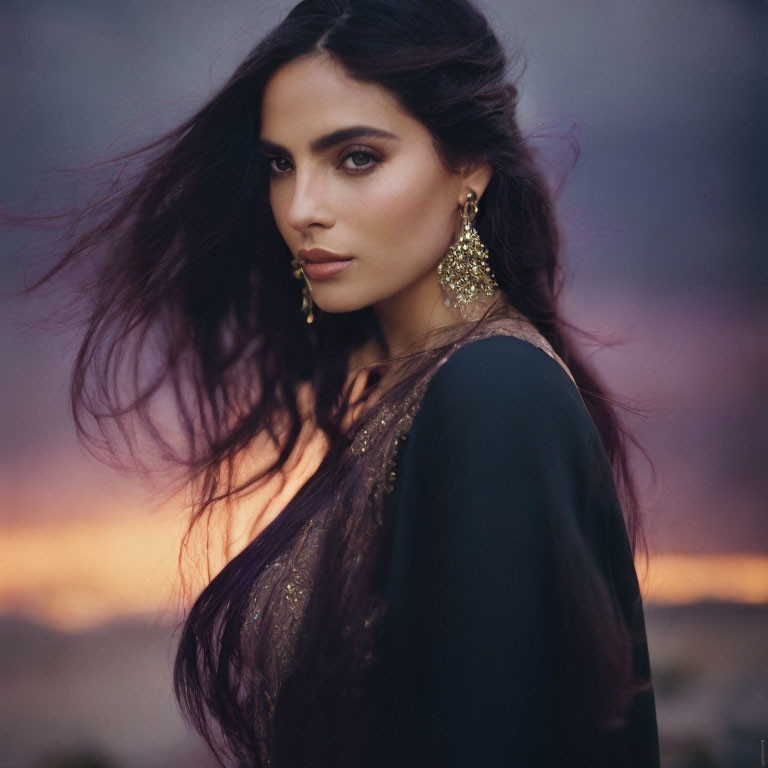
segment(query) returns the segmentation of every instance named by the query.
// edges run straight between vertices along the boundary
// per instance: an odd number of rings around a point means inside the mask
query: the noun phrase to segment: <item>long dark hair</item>
[[[380,84],[430,130],[440,156],[449,169],[468,159],[485,159],[494,169],[475,224],[491,255],[491,265],[506,299],[532,322],[572,371],[612,466],[633,553],[645,539],[628,454],[629,435],[593,370],[574,346],[575,329],[560,314],[560,241],[552,194],[538,166],[535,151],[516,123],[517,89],[507,78],[508,59],[484,17],[466,0],[303,0],[258,44],[210,102],[174,130],[117,161],[141,163],[139,176],[121,175],[102,199],[73,221],[62,257],[29,288],[34,291],[66,267],[89,264],[81,294],[87,297],[88,319],[72,377],[71,399],[79,434],[104,449],[114,444],[109,425],[117,425],[137,464],[143,462],[128,421],[134,415],[160,450],[153,456],[181,466],[194,498],[188,534],[202,521],[223,525],[211,510],[276,475],[293,453],[308,419],[327,438],[328,451],[317,471],[274,520],[209,583],[190,610],[182,632],[175,666],[175,688],[183,710],[220,759],[265,766],[271,753],[281,755],[280,765],[302,764],[290,727],[301,719],[303,744],[330,743],[329,721],[315,716],[323,700],[352,723],[356,710],[342,701],[359,687],[370,640],[348,626],[348,616],[378,616],[372,594],[381,581],[381,558],[372,557],[352,575],[353,552],[374,551],[372,532],[327,514],[322,568],[295,645],[297,659],[277,691],[266,687],[259,662],[270,650],[264,640],[254,649],[242,630],[250,616],[253,585],[292,546],[319,508],[364,508],[369,502],[365,460],[349,458],[350,354],[367,341],[381,338],[372,307],[336,315],[322,312],[310,327],[300,313],[301,285],[291,277],[290,254],[275,225],[267,199],[268,170],[253,148],[259,132],[260,101],[267,80],[283,65],[301,55],[326,50],[352,77]],[[582,717],[600,728],[620,716],[632,694],[631,653],[626,632],[595,575],[590,603],[567,597],[574,584],[565,573],[562,588],[588,639],[581,643],[583,677],[571,682],[593,691]],[[245,478],[238,476],[239,458],[266,434],[274,448],[273,459]],[[384,398],[397,403],[435,363],[437,353],[424,355]],[[179,422],[173,431],[151,409],[168,392]],[[583,574],[596,572],[585,554],[576,554],[572,566]],[[268,716],[275,733],[268,736],[254,725]],[[302,390],[311,391],[310,407],[301,399]],[[301,652],[312,654],[312,663],[301,663]],[[334,765],[347,764],[336,749]],[[312,764],[325,764],[315,750]]]

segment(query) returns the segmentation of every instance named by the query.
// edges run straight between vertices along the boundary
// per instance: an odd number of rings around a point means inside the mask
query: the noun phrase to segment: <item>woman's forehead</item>
[[[385,88],[375,83],[357,80],[348,74],[342,64],[328,55],[319,53],[292,60],[275,72],[266,84],[262,98],[261,117],[261,129],[263,138],[284,143],[292,136],[310,141],[344,127],[366,125],[396,135],[418,128],[421,124],[405,111],[394,96]]]

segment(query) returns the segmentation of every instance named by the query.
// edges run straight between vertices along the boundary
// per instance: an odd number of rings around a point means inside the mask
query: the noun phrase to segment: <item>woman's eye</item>
[[[366,169],[374,164],[379,159],[369,152],[361,150],[356,150],[347,154],[343,159],[342,164],[345,164],[345,167],[350,170],[361,170]]]
[[[274,157],[267,158],[268,160],[270,170],[274,173],[280,174],[285,172],[290,169],[290,164],[288,160],[283,157],[276,156]],[[289,167],[279,167],[280,163],[286,164]]]

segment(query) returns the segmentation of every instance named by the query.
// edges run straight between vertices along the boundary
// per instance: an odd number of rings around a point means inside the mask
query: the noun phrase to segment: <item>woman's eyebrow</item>
[[[313,153],[320,153],[340,143],[362,137],[375,137],[393,139],[400,138],[387,131],[369,126],[359,125],[337,130],[313,140],[310,144],[310,148]],[[256,150],[262,152],[281,153],[287,155],[291,154],[284,146],[265,138],[261,137],[256,141]]]

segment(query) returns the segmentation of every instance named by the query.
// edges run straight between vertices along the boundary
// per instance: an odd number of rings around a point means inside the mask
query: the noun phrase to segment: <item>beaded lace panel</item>
[[[246,636],[246,648],[258,635],[260,647],[268,646],[271,650],[269,663],[248,672],[259,682],[262,716],[260,722],[254,723],[264,747],[263,765],[272,765],[269,722],[274,712],[274,705],[281,681],[292,669],[296,639],[303,613],[311,596],[323,547],[325,522],[332,509],[318,509],[287,548],[262,571],[251,593],[251,611],[243,630]],[[370,503],[364,523],[376,530],[382,525],[383,499],[394,487],[399,452],[408,435],[431,377],[456,349],[468,342],[495,335],[511,335],[539,347],[565,367],[541,334],[533,326],[507,319],[501,326],[494,322],[453,346],[428,375],[424,376],[405,398],[395,405],[385,402],[375,404],[348,447],[352,456],[367,456],[366,465],[372,468],[364,481]],[[368,627],[373,617],[363,616],[358,620]],[[393,422],[397,425],[386,440],[381,435],[388,432]]]

